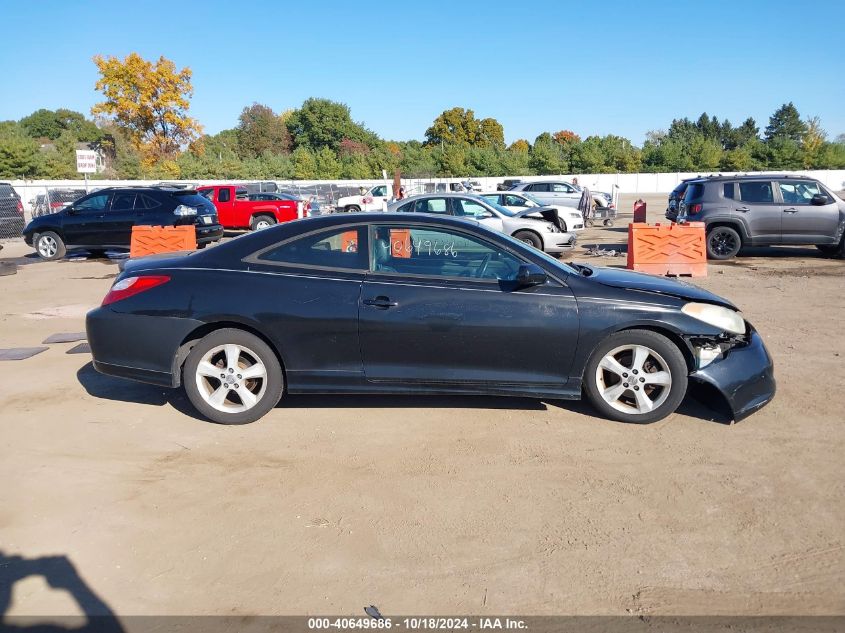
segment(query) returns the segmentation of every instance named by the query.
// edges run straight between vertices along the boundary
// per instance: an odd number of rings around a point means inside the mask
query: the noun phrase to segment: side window
[[[455,230],[434,227],[383,225],[374,227],[371,270],[375,272],[436,277],[450,277],[510,281],[515,280],[521,261],[506,250]]]
[[[723,188],[723,194],[724,198],[731,199],[735,199],[735,183],[729,182],[731,183],[724,183]]]
[[[149,210],[157,208],[161,206],[160,202],[149,196],[142,194],[138,194],[136,199],[135,208],[140,209]]]
[[[222,188],[218,190],[217,202],[229,202],[231,199],[231,188]]]
[[[130,211],[134,209],[136,195],[135,193],[121,192],[116,192],[113,197],[111,206],[111,210],[116,212],[123,211]]]
[[[773,192],[771,182],[743,182],[739,183],[740,196],[743,202],[758,203],[773,203]]]
[[[779,188],[785,204],[792,204],[809,205],[814,195],[823,194],[817,182],[800,180],[798,181],[779,181]]]
[[[386,194],[386,187],[384,186],[380,186],[372,189],[371,194],[374,197],[384,197]]]
[[[497,194],[491,194],[487,195],[482,195],[483,198],[489,202],[496,204],[500,204],[501,198],[502,197]]]
[[[89,198],[76,203],[74,206],[77,210],[87,212],[94,212],[103,211],[107,204],[109,198],[109,194],[97,194],[99,195],[94,195]]]
[[[249,258],[259,262],[295,265],[310,267],[355,270],[364,270],[367,266],[366,249],[362,247],[362,236],[367,232],[364,227],[333,229],[293,239],[280,245],[273,247]]]
[[[445,198],[432,198],[428,199],[421,199],[416,201],[415,212],[432,213],[444,214],[448,213],[447,206],[447,202]]]
[[[505,195],[504,198],[504,206],[529,207],[528,201],[523,198],[518,196],[512,195]]]
[[[536,183],[529,186],[525,189],[534,192],[550,192],[550,185],[547,183]]]
[[[410,202],[402,205],[395,210],[398,212],[413,212],[415,203],[416,202],[412,201]]]
[[[235,191],[235,195],[237,200],[248,200],[248,194],[249,196],[247,189],[243,188],[237,188]]]
[[[551,185],[553,192],[564,193],[572,193],[573,189],[567,185],[562,183],[555,183]]]
[[[454,215],[464,217],[478,217],[490,213],[484,206],[477,202],[470,200],[458,198],[452,199],[453,205]]]

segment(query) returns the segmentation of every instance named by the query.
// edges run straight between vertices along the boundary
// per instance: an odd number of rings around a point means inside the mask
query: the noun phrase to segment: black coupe
[[[775,393],[772,361],[759,335],[730,302],[694,286],[639,273],[564,263],[475,222],[439,216],[384,213],[327,216],[290,222],[198,252],[129,260],[100,307],[87,314],[87,331],[96,369],[103,373],[175,388],[183,385],[193,405],[210,420],[228,424],[249,423],[267,414],[285,393],[477,394],[572,399],[585,395],[602,416],[626,422],[651,423],[675,411],[684,397],[690,380],[709,384],[722,394],[735,419],[743,418],[770,401]]]

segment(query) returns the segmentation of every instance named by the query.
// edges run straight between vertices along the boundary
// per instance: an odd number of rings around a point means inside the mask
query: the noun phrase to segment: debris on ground
[[[619,249],[603,249],[599,247],[601,246],[597,244],[592,247],[587,247],[585,254],[590,256],[599,257],[620,257],[627,255],[626,251]]]

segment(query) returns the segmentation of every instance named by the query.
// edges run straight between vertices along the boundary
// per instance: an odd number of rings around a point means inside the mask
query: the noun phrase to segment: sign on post
[[[92,173],[96,173],[97,169],[97,152],[93,150],[76,150],[76,156],[77,172],[87,174]]]

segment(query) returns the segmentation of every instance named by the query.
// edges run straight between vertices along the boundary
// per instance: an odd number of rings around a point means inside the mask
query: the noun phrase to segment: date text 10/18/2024
[[[327,618],[313,617],[308,619],[308,630],[333,629],[374,629],[443,630],[524,630],[528,628],[524,620],[513,618],[485,617],[474,618],[458,617],[449,618],[439,617],[408,617],[397,619],[383,617],[377,618]]]

